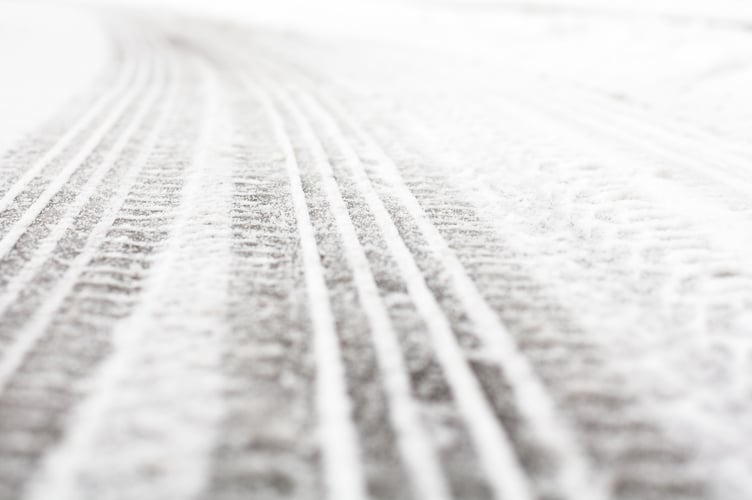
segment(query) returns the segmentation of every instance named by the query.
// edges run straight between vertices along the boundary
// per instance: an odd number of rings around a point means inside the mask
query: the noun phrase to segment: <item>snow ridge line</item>
[[[130,90],[126,96],[108,116],[104,123],[90,137],[76,156],[69,161],[64,168],[46,188],[40,196],[10,228],[0,241],[0,259],[6,256],[15,245],[20,237],[28,228],[50,202],[55,195],[68,181],[74,173],[96,149],[102,141],[136,98],[147,86],[149,73],[145,68],[141,67],[133,90]]]
[[[328,491],[328,498],[335,500],[363,500],[367,498],[356,431],[352,419],[351,404],[347,394],[344,370],[340,348],[319,253],[303,189],[298,166],[293,148],[284,127],[283,121],[269,96],[259,87],[250,83],[247,79],[241,79],[245,87],[251,89],[266,111],[280,146],[283,150],[291,188],[291,194],[298,224],[314,337],[313,342],[317,368],[316,393],[316,404],[320,421],[319,426],[325,485]]]
[[[155,129],[142,154],[134,164],[131,171],[123,182],[123,187],[110,207],[109,213],[105,214],[86,240],[83,251],[74,258],[66,272],[52,291],[43,305],[39,308],[29,324],[19,332],[14,342],[2,351],[0,359],[0,393],[2,393],[14,374],[37,343],[45,334],[46,328],[53,318],[55,312],[62,304],[67,294],[74,285],[76,280],[95,252],[99,242],[103,239],[115,218],[119,207],[125,199],[131,186],[146,162],[156,140],[157,131]],[[126,130],[120,137],[102,163],[109,163],[116,161],[120,154],[143,121],[148,111],[159,95],[159,85],[154,85],[151,90],[149,97],[144,101]]]
[[[390,418],[397,434],[400,451],[412,482],[416,498],[439,500],[450,498],[450,492],[431,441],[420,421],[420,411],[412,397],[410,384],[398,339],[370,268],[367,256],[359,240],[327,156],[310,123],[292,100],[281,91],[273,92],[289,111],[305,139],[312,154],[339,231],[348,261],[353,270],[353,277],[363,309],[370,323],[371,337],[376,350],[381,373],[388,394]]]
[[[111,102],[128,87],[128,83],[133,78],[136,66],[133,60],[129,57],[127,67],[121,71],[117,82],[111,90],[97,100],[90,109],[57,140],[55,144],[29,167],[24,173],[0,198],[0,213],[4,212],[12,202],[40,172],[56,157],[69,147],[71,142],[88,127],[95,118],[102,113]]]
[[[448,272],[462,304],[478,333],[512,385],[516,404],[528,422],[532,424],[535,432],[557,457],[559,466],[559,481],[569,498],[594,500],[608,498],[605,485],[600,481],[594,481],[592,470],[571,429],[562,421],[544,387],[523,355],[516,346],[512,337],[465,271],[461,263],[437,229],[430,221],[414,196],[404,184],[396,166],[383,150],[334,103],[327,98],[327,105],[332,109],[337,109],[337,115],[375,155],[380,161],[378,170],[396,192],[413,219],[419,226],[430,247],[437,253]],[[368,197],[374,205],[373,213],[381,212],[382,223],[393,225],[391,218],[373,188],[357,153],[349,146],[340,131],[337,137],[343,152],[348,158],[355,176],[365,189],[372,192]],[[327,116],[324,107],[308,94],[306,100],[310,109],[315,110],[330,123],[330,128],[336,132],[336,125],[332,116]]]
[[[428,287],[418,266],[377,194],[364,177],[364,172],[358,170],[359,160],[347,154],[353,175],[377,222],[387,244],[404,277],[408,292],[428,327],[438,359],[444,370],[464,419],[468,422],[468,429],[478,452],[489,482],[496,498],[521,500],[534,498],[527,478],[513,451],[507,435],[496,419],[477,380],[463,355],[446,316]],[[351,150],[342,143],[343,139],[340,134],[338,142],[344,154]],[[505,471],[502,476],[498,471]]]

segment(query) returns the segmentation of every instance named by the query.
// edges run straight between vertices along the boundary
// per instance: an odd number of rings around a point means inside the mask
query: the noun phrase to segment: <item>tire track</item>
[[[398,443],[394,428],[390,424],[387,394],[383,384],[376,351],[369,335],[368,319],[359,301],[353,269],[349,266],[345,248],[336,227],[336,222],[316,168],[313,152],[308,148],[302,131],[287,108],[280,105],[280,112],[284,119],[300,166],[304,192],[311,211],[311,218],[325,271],[324,279],[329,290],[336,328],[341,344],[345,380],[353,410],[353,419],[359,441],[362,466],[370,496],[384,499],[409,497],[410,491],[403,486],[408,482],[400,459]]]
[[[61,441],[48,450],[36,474],[37,479],[31,482],[31,489],[25,498],[84,498],[79,490],[74,497],[75,484],[79,478],[81,463],[85,458],[84,450],[93,446],[93,435],[101,426],[102,416],[115,397],[116,391],[114,386],[123,375],[123,370],[128,368],[128,356],[122,353],[134,348],[132,344],[141,337],[131,332],[128,336],[112,334],[113,351],[91,377],[89,394],[71,413],[70,421],[77,423],[62,435]],[[165,131],[169,117],[176,109],[176,75],[170,75],[170,85],[162,108],[149,138],[141,151],[134,168],[125,179],[111,205],[112,209],[106,213],[91,233],[90,240],[102,242],[107,232],[111,232],[118,211],[125,203],[143,167],[155,156],[159,138]],[[124,282],[107,279],[83,281],[88,286],[121,289]],[[79,262],[85,265],[91,260],[98,245],[90,245],[80,256]],[[81,282],[82,268],[71,274]],[[167,70],[168,75],[174,71]]]
[[[109,497],[144,498],[144,484],[149,484],[148,495],[156,494],[161,498],[188,498],[200,493],[205,486],[211,448],[218,423],[218,402],[220,346],[225,333],[226,269],[228,259],[222,258],[230,246],[229,201],[228,163],[219,155],[214,139],[222,135],[226,124],[222,118],[219,85],[212,70],[202,60],[200,70],[203,105],[200,136],[196,142],[172,228],[143,285],[141,299],[127,318],[117,324],[112,334],[115,350],[92,380],[96,388],[89,400],[84,402],[64,444],[51,459],[50,478],[31,498],[48,498],[50,494],[72,499]],[[107,455],[109,439],[116,439],[121,453],[137,457],[129,463],[118,460],[71,468],[71,459],[89,447],[91,457]],[[129,374],[136,370],[143,380],[133,381]],[[158,471],[149,471],[150,464],[161,464]],[[189,304],[194,307],[191,316],[184,316]],[[83,478],[78,485],[72,482],[77,473]],[[123,477],[131,478],[126,484],[118,484]],[[93,424],[81,426],[79,418]],[[148,388],[143,387],[146,380],[153,381]],[[180,53],[182,58],[190,58],[190,53]],[[160,420],[150,422],[157,413]]]
[[[28,167],[24,169],[22,174],[15,179],[8,177],[10,184],[4,191],[0,200],[0,213],[4,213],[21,194],[32,186],[32,181],[39,178],[41,173],[51,165],[54,160],[70,149],[72,145],[76,143],[82,135],[89,132],[90,127],[96,123],[98,118],[124,91],[128,87],[134,71],[137,67],[131,54],[135,47],[123,48],[125,65],[118,73],[118,77],[112,87],[102,96],[97,99],[91,106],[87,107],[87,111],[55,141],[53,145]]]
[[[347,362],[347,375],[353,387],[359,387],[358,391],[352,393],[356,409],[355,416],[363,444],[370,492],[380,498],[393,498],[406,493],[400,483],[395,483],[394,478],[401,473],[398,469],[385,468],[384,456],[392,457],[394,444],[385,446],[385,442],[395,441],[393,436],[385,432],[384,420],[388,420],[380,392],[371,368],[364,369],[365,355],[369,359],[375,356],[362,347],[368,336],[361,326],[367,319],[361,318],[356,322],[338,319],[338,329],[344,333],[344,355]],[[452,489],[464,498],[488,498],[488,492],[474,467],[476,462],[469,450],[464,429],[451,421],[456,418],[453,412],[447,413],[447,402],[436,404],[437,398],[445,401],[448,390],[441,379],[440,370],[429,354],[430,349],[423,340],[416,339],[414,329],[424,329],[417,314],[408,311],[413,308],[408,303],[393,303],[394,293],[389,298],[389,312],[395,320],[404,320],[407,314],[413,324],[402,325],[401,340],[410,350],[412,367],[420,381],[419,385],[424,397],[431,398],[431,402],[423,405],[422,412],[431,411],[431,431],[441,435],[445,447],[453,449],[443,451],[445,462],[455,466],[448,473],[453,479]],[[353,317],[355,312],[360,306],[338,291],[343,283],[352,281],[352,277],[329,271],[331,277],[326,280],[332,292],[332,303],[337,305],[336,316]],[[336,267],[347,258],[332,240],[328,233],[319,234],[320,244],[326,258],[325,265],[328,269]],[[318,182],[315,176],[303,181],[306,191],[311,190],[309,202],[311,206],[326,205],[327,201],[314,187]],[[379,286],[385,279],[383,272],[396,273],[396,267],[385,266],[377,260],[369,262],[372,268],[379,270]],[[303,165],[309,165],[314,161],[307,153],[303,138],[293,140],[304,144],[296,150]],[[334,223],[315,215],[314,226],[327,227]],[[363,208],[363,215],[357,215],[358,226],[371,224],[365,220],[367,209]],[[369,259],[373,254],[372,242],[368,242]],[[391,259],[385,249],[384,259]],[[395,274],[394,281],[402,281],[399,276]],[[399,293],[407,300],[406,291]],[[369,391],[374,391],[376,396],[369,396]],[[415,353],[419,348],[424,354]],[[395,454],[390,460],[398,460]],[[348,196],[347,204],[352,203]]]
[[[61,307],[70,311],[70,295],[77,278],[92,255],[95,241],[102,238],[110,226],[106,216],[90,236],[87,250],[72,257],[63,252],[52,258],[48,271],[62,272],[61,278],[29,320],[15,332],[16,340],[4,354],[2,360],[2,392],[0,396],[0,455],[4,464],[8,464],[0,474],[0,488],[3,497],[16,498],[45,448],[58,439],[60,431],[60,422],[75,398],[78,388],[75,383],[85,374],[87,365],[96,364],[99,353],[104,347],[96,335],[97,325],[74,315],[66,324],[63,313],[55,314]],[[159,94],[159,87],[154,87],[149,98],[141,105],[134,122],[139,124]],[[86,312],[85,300],[76,305],[75,313]],[[138,163],[146,160],[142,155]]]
[[[283,93],[270,91],[269,86],[279,87],[267,84],[267,92],[274,93],[281,104],[291,115],[300,131],[307,148],[312,154],[314,164],[320,176],[322,186],[337,226],[337,232],[342,239],[346,259],[353,270],[353,280],[366,316],[370,325],[371,333],[387,395],[391,423],[397,435],[398,446],[405,466],[408,470],[408,479],[412,482],[416,498],[430,498],[438,500],[448,498],[448,487],[445,482],[432,445],[419,420],[419,411],[413,399],[398,340],[386,308],[383,303],[365,252],[358,239],[356,231],[323,148],[316,138],[310,125],[297,107]]]
[[[364,145],[369,163],[377,162],[365,169],[352,146],[348,146],[343,132],[338,132],[335,116],[327,116],[328,112],[309,95],[304,98],[314,114],[318,114],[322,122],[335,135],[339,150],[347,157],[351,169],[361,170],[360,187],[371,191],[370,206],[383,214],[379,226],[390,223],[390,215],[376,193],[369,185],[371,181],[365,175],[366,171],[375,177],[377,186],[388,185],[400,202],[417,222],[417,228],[426,239],[429,248],[440,256],[441,267],[449,268],[452,286],[458,290],[457,295],[474,326],[475,331],[480,332],[486,345],[483,356],[498,360],[511,384],[517,406],[522,406],[521,416],[532,423],[533,431],[547,447],[547,455],[555,456],[560,476],[555,481],[568,498],[603,498],[605,494],[601,486],[594,485],[587,459],[578,448],[577,441],[571,430],[561,429],[560,419],[554,417],[554,405],[548,398],[545,390],[519,352],[495,313],[481,295],[449,246],[427,217],[415,198],[402,183],[396,166],[374,142],[346,116],[340,106],[327,99],[328,106],[337,110],[337,115],[355,135],[354,140]],[[499,338],[506,339],[507,344],[500,343]]]
[[[28,286],[54,253],[63,238],[69,235],[72,226],[77,229],[79,239],[84,236],[87,228],[81,226],[80,218],[96,219],[113,192],[111,186],[116,184],[124,173],[124,165],[119,161],[125,149],[134,147],[130,139],[137,136],[137,130],[142,124],[145,112],[154,102],[143,104],[141,110],[120,135],[107,154],[89,175],[86,181],[79,189],[51,230],[47,226],[39,232],[48,231],[36,245],[36,249],[27,251],[26,260],[17,259],[20,269],[15,275],[12,268],[7,268],[3,276],[5,280],[5,292],[0,298],[0,317],[2,317],[8,308]],[[76,251],[73,246],[67,251],[72,253]],[[25,242],[27,247],[32,245],[26,238]]]
[[[211,482],[204,495],[205,500],[235,499],[250,496],[268,499],[315,499],[323,497],[316,454],[319,445],[311,437],[315,428],[313,398],[314,369],[310,359],[310,328],[307,316],[303,266],[298,245],[295,215],[282,155],[262,106],[239,84],[232,89],[235,132],[232,208],[233,231],[232,268],[229,295],[229,320],[231,327],[222,368],[227,383],[226,416],[213,458],[214,462]]]
[[[20,297],[24,291],[29,290],[29,284],[43,272],[42,266],[49,265],[56,252],[61,250],[70,256],[74,257],[86,232],[79,229],[82,216],[87,224],[96,219],[96,214],[102,207],[95,207],[94,213],[80,213],[106,174],[112,175],[111,181],[119,180],[119,176],[111,174],[109,169],[114,166],[143,122],[147,114],[156,101],[160,87],[155,86],[141,104],[128,125],[84,186],[82,191],[40,245],[37,254],[28,261],[28,265],[11,282],[8,292],[0,298],[0,315],[8,311],[9,320],[0,331],[8,339],[6,344],[2,349],[3,356],[0,360],[0,392],[38,339],[44,329],[37,329],[38,335],[14,335],[13,331],[18,324],[15,320],[25,321],[30,311],[28,305],[35,306],[34,302],[24,302],[24,297]],[[19,297],[21,301],[15,309],[7,310]],[[53,280],[49,278],[44,281],[49,284]],[[106,199],[97,201],[106,203]]]
[[[330,499],[357,500],[366,498],[364,479],[360,463],[356,433],[351,418],[351,410],[345,384],[340,348],[322,266],[294,152],[281,118],[267,95],[254,88],[254,93],[263,104],[269,116],[278,141],[284,152],[298,228],[300,235],[314,337],[313,341],[317,370],[316,391],[320,438],[322,449],[322,463],[325,488]]]
[[[318,132],[318,140],[325,149],[351,218],[355,222],[361,244],[367,251],[368,262],[376,278],[379,289],[394,325],[401,325],[398,348],[403,350],[410,370],[411,390],[420,409],[422,423],[428,430],[435,449],[440,452],[444,473],[454,495],[460,498],[490,498],[490,493],[473,450],[471,441],[466,431],[440,366],[433,354],[433,343],[421,316],[411,301],[398,266],[380,232],[369,229],[378,227],[357,187],[348,176],[346,161],[325,134],[326,127],[312,120],[313,115],[309,113],[309,119]],[[388,425],[388,417],[384,414],[379,425]],[[366,427],[361,433],[367,435],[370,430]]]
[[[385,212],[380,212],[385,215],[381,218],[380,230],[386,234],[386,241],[408,283],[408,290],[426,322],[433,337],[437,354],[455,394],[479,453],[489,481],[499,498],[531,498],[527,481],[507,443],[507,438],[495,419],[475,378],[462,356],[448,320],[435,300],[411,254],[393,223],[388,223]],[[508,474],[501,480],[495,473],[500,467]],[[377,210],[376,205],[372,205],[371,210]]]
[[[65,195],[64,187],[79,170],[89,171],[91,168],[87,163],[101,142],[106,139],[108,132],[118,124],[130,106],[145,86],[147,81],[148,75],[146,68],[141,67],[134,85],[135,90],[131,89],[107,116],[104,122],[88,139],[78,152],[53,179],[47,184],[42,192],[37,194],[33,192],[27,194],[26,199],[36,198],[29,204],[17,209],[19,216],[14,222],[9,216],[4,218],[4,229],[0,244],[0,258],[5,258],[16,245],[21,237],[53,200]],[[18,187],[19,192],[23,187],[19,182]],[[27,181],[25,176],[22,182]]]

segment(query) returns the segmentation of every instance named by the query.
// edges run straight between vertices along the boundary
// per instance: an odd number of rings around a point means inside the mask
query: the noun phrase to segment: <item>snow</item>
[[[89,13],[60,5],[41,4],[34,2],[4,2],[1,7],[0,24],[0,60],[2,64],[2,86],[0,90],[0,153],[41,122],[52,117],[69,99],[87,88],[100,73],[108,55],[108,45],[106,35],[97,19]]]
[[[68,7],[56,4],[0,4],[0,107],[0,150],[7,150],[0,183],[0,463],[13,463],[0,476],[0,498],[235,499],[238,491],[258,498],[355,499],[431,498],[616,500],[673,499],[729,500],[752,495],[752,381],[752,201],[752,5],[740,0],[521,0],[353,1],[105,0]]]

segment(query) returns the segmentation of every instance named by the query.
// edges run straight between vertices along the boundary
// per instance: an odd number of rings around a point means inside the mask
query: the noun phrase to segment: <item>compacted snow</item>
[[[752,10],[742,1],[461,1],[236,3],[214,2],[81,6],[0,4],[0,136],[0,500],[260,499],[741,500],[752,497]]]

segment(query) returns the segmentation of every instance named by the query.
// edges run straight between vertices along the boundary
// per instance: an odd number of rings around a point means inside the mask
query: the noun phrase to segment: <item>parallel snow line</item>
[[[255,95],[264,108],[272,126],[276,138],[285,156],[285,166],[289,179],[292,199],[298,227],[313,333],[313,345],[316,364],[316,406],[319,419],[319,440],[322,452],[324,482],[328,498],[335,500],[366,500],[367,496],[357,435],[352,417],[351,403],[348,396],[341,352],[323,269],[311,221],[294,150],[287,134],[281,117],[270,97],[260,88],[239,75],[244,86]]]
[[[128,109],[135,99],[147,87],[149,76],[149,71],[140,65],[137,79],[126,95],[98,128],[89,138],[78,153],[70,160],[59,174],[49,184],[43,192],[18,220],[13,223],[8,231],[0,241],[0,259],[4,258],[15,245],[20,237],[47,206],[60,189],[67,183],[70,178],[96,149],[102,141]]]
[[[5,313],[6,309],[28,285],[38,271],[54,252],[56,245],[63,237],[81,210],[95,193],[99,184],[111,171],[117,160],[140,125],[140,119],[134,119],[107,155],[94,171],[71,204],[67,205],[64,215],[56,224],[54,228],[37,247],[32,258],[25,263],[20,272],[11,279],[6,288],[6,293],[0,296],[0,318]]]
[[[157,316],[161,311],[160,304],[170,303],[167,297],[182,248],[194,248],[200,237],[191,225],[204,222],[197,219],[195,214],[202,189],[206,189],[206,175],[209,170],[208,152],[211,145],[210,137],[216,130],[217,89],[206,65],[200,64],[210,87],[204,108],[206,115],[196,147],[192,168],[181,197],[181,208],[177,213],[168,244],[162,252],[162,258],[147,280],[136,310],[127,318],[118,323],[111,335],[112,351],[96,370],[88,376],[87,396],[72,413],[62,439],[54,449],[48,453],[24,498],[28,500],[45,500],[52,498],[63,500],[78,500],[81,496],[79,474],[85,470],[85,460],[91,458],[96,437],[119,392],[117,387],[128,378],[140,354],[148,343],[147,333],[153,329],[164,329]],[[175,78],[152,135],[137,169],[120,192],[106,225],[102,224],[102,239],[111,227],[119,209],[125,203],[142,167],[146,164],[160,137],[177,106],[177,78]],[[181,486],[191,490],[186,497],[195,495],[203,486],[201,477],[193,474],[183,480]],[[222,298],[217,294],[197,287],[197,293],[207,293],[214,296],[213,300],[203,301],[202,308],[211,307]],[[216,279],[223,279],[225,272],[214,273]],[[220,204],[213,210],[221,210]],[[203,249],[194,249],[200,254]],[[84,265],[89,261],[81,259]],[[197,323],[200,329],[204,323]]]
[[[70,146],[71,142],[87,128],[117,97],[124,92],[135,73],[136,66],[131,57],[127,61],[127,65],[122,69],[115,85],[106,94],[99,98],[83,116],[56,141],[54,145],[30,166],[25,172],[0,198],[0,213],[4,212],[12,202],[45,167]]]
[[[19,331],[13,342],[3,350],[0,359],[0,393],[2,393],[14,374],[37,343],[44,336],[47,326],[54,318],[54,314],[63,302],[68,293],[74,285],[77,278],[93,255],[117,216],[117,212],[146,162],[164,125],[160,120],[159,129],[154,128],[141,153],[122,182],[122,187],[110,205],[108,210],[86,239],[84,250],[73,259],[67,270],[41,307],[36,312],[28,326]],[[140,107],[127,130],[119,139],[103,162],[110,164],[116,161],[139,126],[143,126],[143,121],[147,113],[159,95],[159,85],[154,85],[149,96]],[[54,255],[44,255],[40,257],[54,258]],[[3,298],[3,305],[7,307],[7,299]]]
[[[455,336],[448,319],[430,290],[417,264],[385,207],[368,180],[359,160],[339,131],[332,128],[332,122],[328,121],[327,125],[348,161],[353,177],[377,222],[385,241],[402,273],[410,296],[428,328],[438,360],[445,373],[460,411],[468,425],[468,429],[494,495],[498,499],[532,500],[534,496],[524,471],[518,461],[509,438],[499,423],[468,363]]]
[[[341,237],[348,261],[353,271],[353,277],[363,309],[370,325],[371,335],[387,394],[390,418],[397,435],[398,445],[416,497],[435,500],[450,499],[450,491],[433,445],[421,421],[419,408],[413,396],[399,341],[371,270],[367,256],[360,242],[326,154],[311,125],[295,103],[282,91],[268,90],[277,86],[273,83],[267,86],[267,92],[273,95],[288,109],[314,157],[314,161]]]
[[[591,465],[578,444],[573,432],[557,412],[554,404],[543,385],[525,357],[519,350],[510,333],[477,288],[459,260],[439,231],[428,218],[417,200],[404,183],[397,167],[381,148],[332,100],[319,96],[319,101],[307,93],[305,97],[311,109],[317,112],[333,131],[350,163],[354,176],[368,195],[374,214],[378,213],[377,221],[388,229],[394,238],[400,236],[390,215],[375,191],[360,158],[338,129],[335,120],[319,102],[325,100],[329,109],[337,110],[336,114],[373,153],[380,163],[378,168],[374,168],[397,194],[424,236],[429,246],[436,254],[447,271],[463,307],[487,349],[500,366],[513,389],[516,405],[537,436],[558,459],[558,481],[568,498],[594,500],[608,498],[605,485],[595,478]]]

